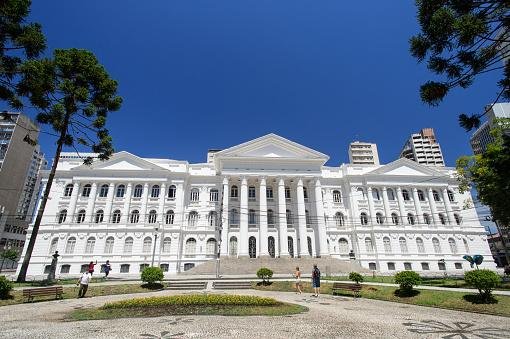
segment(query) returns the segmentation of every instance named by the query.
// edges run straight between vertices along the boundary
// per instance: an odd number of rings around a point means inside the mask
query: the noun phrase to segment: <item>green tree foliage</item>
[[[18,258],[18,253],[16,250],[12,249],[8,249],[4,251],[0,254],[0,257],[3,259],[8,259],[14,261]]]
[[[500,71],[504,74],[498,84],[502,90],[499,96],[510,100],[510,64],[507,59],[510,55],[510,0],[493,1],[489,0],[482,1],[468,0],[415,0],[418,11],[417,16],[421,32],[410,39],[410,53],[420,62],[426,60],[428,69],[444,79],[437,81],[429,81],[423,84],[420,89],[420,94],[423,101],[432,105],[438,105],[452,88],[458,87],[465,88],[469,87],[477,75],[492,71]],[[463,113],[459,118],[462,127],[468,130],[478,127],[480,114],[469,116]]]
[[[487,302],[491,299],[493,290],[498,287],[501,282],[501,278],[494,272],[490,270],[484,269],[479,270],[474,270],[466,272],[464,279],[467,284],[476,288],[479,292],[480,297],[482,301]]]
[[[7,280],[5,276],[0,276],[0,299],[4,300],[9,298],[9,294],[13,287],[11,282],[8,280]]]
[[[164,276],[162,269],[158,267],[147,267],[142,271],[141,276],[141,280],[149,284],[149,285],[153,285],[155,282],[163,280]]]
[[[265,284],[269,284],[269,280],[273,275],[273,271],[270,269],[265,267],[261,267],[256,273],[258,278],[262,279],[262,283]]]
[[[421,278],[419,274],[413,271],[402,271],[398,273],[397,273],[394,278],[395,282],[396,283],[400,285],[400,290],[405,293],[410,294],[413,288],[413,286],[419,285],[421,282]]]
[[[356,282],[356,284],[360,284],[359,283],[364,281],[364,277],[360,274],[356,272],[350,272],[349,277],[350,280]]]
[[[18,87],[18,94],[28,98],[33,106],[39,108],[40,112],[37,116],[37,121],[42,124],[49,125],[59,136],[53,163],[30,238],[26,253],[18,277],[18,281],[24,281],[44,210],[51,188],[60,154],[64,146],[71,146],[75,148],[77,143],[91,148],[93,152],[98,153],[99,160],[105,160],[113,153],[112,140],[105,126],[108,113],[120,109],[122,100],[117,94],[117,82],[111,78],[104,68],[90,51],[77,49],[59,50],[54,51],[52,59],[28,60],[21,66],[21,77]],[[92,163],[92,158],[85,158],[84,162],[88,164]]]
[[[20,110],[23,106],[22,101],[17,93],[17,82],[19,79],[20,68],[25,60],[36,58],[43,52],[46,47],[46,40],[41,30],[40,24],[27,22],[26,18],[29,14],[31,0],[2,0],[0,3],[0,100],[8,102],[10,106]]]

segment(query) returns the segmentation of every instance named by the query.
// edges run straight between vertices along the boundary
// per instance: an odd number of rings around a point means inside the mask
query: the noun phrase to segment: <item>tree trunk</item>
[[[66,136],[71,114],[69,111],[65,117],[63,126],[57,144],[54,160],[48,179],[44,193],[42,197],[41,202],[33,228],[21,268],[16,282],[25,282],[28,268],[41,222],[45,208],[51,189],[51,188],[62,149],[65,136]]]

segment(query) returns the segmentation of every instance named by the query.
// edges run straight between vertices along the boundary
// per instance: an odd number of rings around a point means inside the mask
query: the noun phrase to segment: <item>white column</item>
[[[141,203],[140,218],[141,222],[144,224],[147,222],[146,217],[147,213],[146,208],[147,210],[147,203],[149,192],[149,184],[147,183],[145,183],[143,189],[142,199]]]
[[[388,196],[387,191],[387,187],[383,187],[382,190],[383,203],[385,212],[385,216],[384,221],[385,224],[389,224],[391,220],[391,209],[390,211]]]
[[[176,198],[175,196],[176,207],[174,219],[174,223],[178,223],[182,228],[184,225],[184,205],[185,199],[184,182],[179,182],[177,183],[176,184]]]
[[[239,232],[240,236],[239,243],[239,257],[245,256],[245,257],[249,255],[248,250],[248,193],[247,180],[244,176],[241,181],[240,200],[240,227]]]
[[[73,190],[71,195],[70,202],[68,209],[68,220],[74,221],[75,210],[79,193],[80,184],[76,181],[73,185]]]
[[[287,222],[286,213],[285,185],[283,178],[280,178],[278,182],[278,220],[279,228],[280,234],[279,232],[280,248],[280,257],[289,257],[288,244]]]
[[[229,222],[229,190],[228,179],[226,176],[223,180],[222,201],[222,214],[221,218],[222,222],[222,229],[221,246],[220,250],[221,252],[221,256],[225,256],[229,254],[228,250],[229,242],[228,244]]]
[[[90,222],[92,218],[94,207],[95,202],[97,193],[97,183],[92,183],[91,187],[91,191],[89,196],[88,198],[86,210],[86,219],[85,217],[86,222]],[[72,222],[75,222],[74,218]],[[109,214],[107,217],[109,218]]]
[[[125,201],[124,202],[123,211],[121,215],[121,223],[125,225],[129,222],[130,205],[132,194],[132,183],[128,183],[126,191],[124,197]]]
[[[165,213],[164,209],[166,196],[165,197],[166,187],[166,183],[162,183],[160,187],[159,203],[158,210],[158,216],[157,220],[161,222],[161,225],[165,225]]]
[[[437,211],[436,204],[433,196],[433,192],[432,188],[428,188],[428,196],[431,212],[434,224],[438,224],[439,222],[439,217]]]
[[[297,196],[298,224],[299,236],[298,234],[299,240],[299,255],[303,257],[309,256],[307,239],[307,235],[305,205],[304,197],[303,182],[300,177],[297,184]]]
[[[397,198],[399,207],[400,221],[402,225],[405,224],[406,216],[402,194],[402,189],[399,187],[398,186],[396,190],[397,192]]]
[[[112,213],[112,207],[114,195],[114,190],[115,186],[114,183],[110,183],[109,185],[106,202],[104,214],[105,212],[105,215],[110,216]]]
[[[318,178],[315,183],[315,192],[316,212],[316,216],[318,221],[317,224],[317,229],[319,240],[319,249],[315,252],[317,252],[317,256],[321,257],[330,255],[327,242],[327,238],[326,227],[324,217],[324,208],[322,196],[322,190],[321,183]]]
[[[266,180],[263,176],[260,180],[259,193],[260,210],[259,212],[260,246],[260,256],[269,256],[268,245],[268,234],[267,211],[266,188]]]
[[[412,189],[413,193],[413,197],[416,213],[416,221],[418,224],[422,221],[422,217],[423,215],[421,207],[421,203],[419,199],[418,193],[418,189],[416,188],[414,188]]]
[[[448,217],[450,225],[456,225],[455,220],[453,212],[448,195],[447,189],[445,186],[442,191],[444,205],[447,212]]]
[[[373,198],[372,191],[372,187],[368,186],[370,187],[367,187],[367,192],[369,209],[370,217],[369,215],[370,220],[370,224],[373,225],[376,223],[375,220],[375,211]]]

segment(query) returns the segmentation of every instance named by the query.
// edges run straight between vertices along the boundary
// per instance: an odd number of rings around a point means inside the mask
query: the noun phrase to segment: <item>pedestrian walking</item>
[[[94,268],[97,263],[97,259],[95,263],[92,261],[89,263],[88,268],[88,274],[89,272],[91,276],[92,276],[94,272]]]
[[[77,282],[77,285],[79,285],[78,298],[82,298],[86,296],[85,295],[88,289],[88,286],[90,282],[91,278],[91,274],[87,271],[88,272],[84,272]]]
[[[105,275],[105,280],[108,277],[109,273],[111,270],[111,266],[109,262],[109,261],[108,259],[104,265],[103,263],[103,271]]]
[[[302,294],[301,285],[301,273],[299,267],[296,267],[296,270],[294,274],[295,280],[295,287],[297,291],[296,293]]]
[[[318,297],[320,292],[320,271],[317,266],[317,264],[315,264],[313,265],[312,276],[312,287],[314,288],[314,292],[313,296]]]

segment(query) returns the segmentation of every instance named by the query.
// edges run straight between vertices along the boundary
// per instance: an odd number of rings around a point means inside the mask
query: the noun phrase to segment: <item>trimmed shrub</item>
[[[7,299],[9,298],[9,294],[13,287],[11,282],[4,277],[6,276],[0,276],[0,299]]]
[[[153,285],[156,281],[162,281],[164,277],[164,275],[162,269],[158,267],[147,267],[142,271],[141,276],[141,280],[145,282],[149,285]]]
[[[273,275],[273,271],[268,268],[264,267],[262,267],[256,273],[258,278],[262,279],[263,284],[269,284],[269,280]]]
[[[491,299],[492,295],[492,291],[501,283],[501,279],[499,275],[491,270],[485,269],[479,269],[466,272],[464,279],[467,284],[476,288],[479,292],[480,297],[482,301],[487,302]]]
[[[356,282],[356,284],[360,284],[359,283],[364,281],[364,277],[360,274],[356,272],[350,272],[349,276],[349,280]]]
[[[400,290],[404,293],[409,294],[413,291],[413,286],[419,285],[421,282],[421,278],[419,274],[413,271],[402,271],[398,273],[397,273],[394,278],[395,282],[396,283],[400,285]]]

